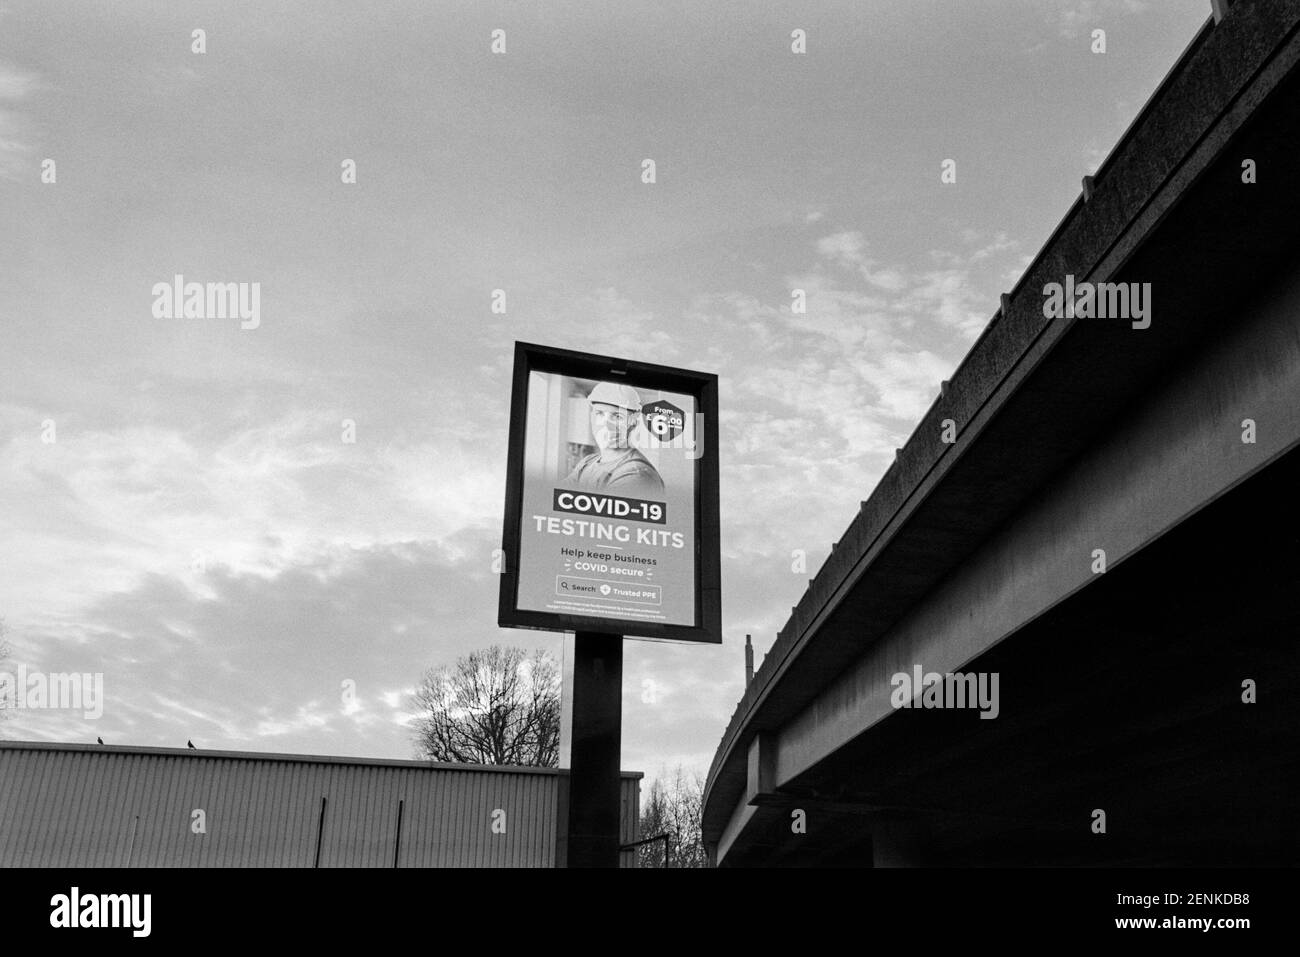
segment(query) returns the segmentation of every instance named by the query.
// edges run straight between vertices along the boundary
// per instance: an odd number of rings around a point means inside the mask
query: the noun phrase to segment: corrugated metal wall
[[[221,752],[0,742],[0,866],[313,867],[319,843],[319,866],[386,867],[403,867],[552,867],[556,860],[559,771]],[[640,774],[624,774],[622,785],[622,837],[626,844],[637,839]],[[193,811],[205,811],[206,834],[192,832]],[[635,853],[622,854],[623,866],[633,865]],[[494,816],[504,827],[504,833],[493,832]],[[401,837],[397,845],[400,801]],[[321,832],[322,798],[326,804]]]

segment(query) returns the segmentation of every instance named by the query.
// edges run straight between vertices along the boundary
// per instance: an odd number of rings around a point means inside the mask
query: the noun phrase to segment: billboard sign
[[[512,396],[499,617],[501,626],[712,642],[720,641],[717,432],[717,379],[714,375],[516,342]]]

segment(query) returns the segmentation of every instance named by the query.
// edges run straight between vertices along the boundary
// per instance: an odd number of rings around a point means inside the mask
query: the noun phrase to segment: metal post
[[[138,814],[134,819],[130,840],[126,867],[132,866],[134,848],[139,821]]]
[[[322,799],[319,819],[317,840],[313,868],[319,868],[323,841],[323,833],[325,818],[327,799],[323,795]]]
[[[395,841],[394,845],[393,868],[399,867],[399,859],[401,842],[402,820],[403,815],[404,799],[399,801]]]
[[[577,631],[574,644],[573,703],[569,792],[567,867],[617,867],[619,862],[621,781],[620,776],[622,655],[622,636]]]

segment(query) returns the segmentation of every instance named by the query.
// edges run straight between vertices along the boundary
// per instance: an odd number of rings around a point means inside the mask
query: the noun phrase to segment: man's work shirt
[[[639,450],[630,448],[612,460],[605,462],[599,461],[600,452],[593,453],[581,459],[567,477],[566,483],[584,488],[604,490],[629,497],[647,497],[663,500],[664,484],[658,472]]]

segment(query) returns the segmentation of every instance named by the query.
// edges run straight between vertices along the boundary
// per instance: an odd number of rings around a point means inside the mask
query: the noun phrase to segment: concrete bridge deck
[[[1283,812],[1294,793],[1300,708],[1285,699],[1296,675],[1297,514],[1291,503],[1300,433],[1300,187],[1300,5],[1277,0],[1235,4],[1220,24],[1207,23],[1057,229],[855,518],[789,618],[729,723],[710,772],[704,808],[705,836],[719,863],[953,863],[1296,860],[1300,840]],[[1001,715],[984,721],[971,711],[894,710],[890,678],[917,665],[928,671],[999,671]],[[1077,281],[1151,283],[1154,312],[1149,329],[1116,319],[1046,319],[1043,289],[1069,275]],[[1089,815],[1107,809],[1108,835],[1092,835]],[[1259,703],[1241,703],[1243,679],[1259,682]],[[807,834],[792,833],[791,812],[807,816]],[[1243,183],[1242,163],[1254,160],[1258,182]],[[942,442],[944,420],[956,424],[957,442]],[[1245,419],[1255,422],[1254,443],[1242,442]],[[1095,573],[1097,549],[1105,550],[1106,572]]]

